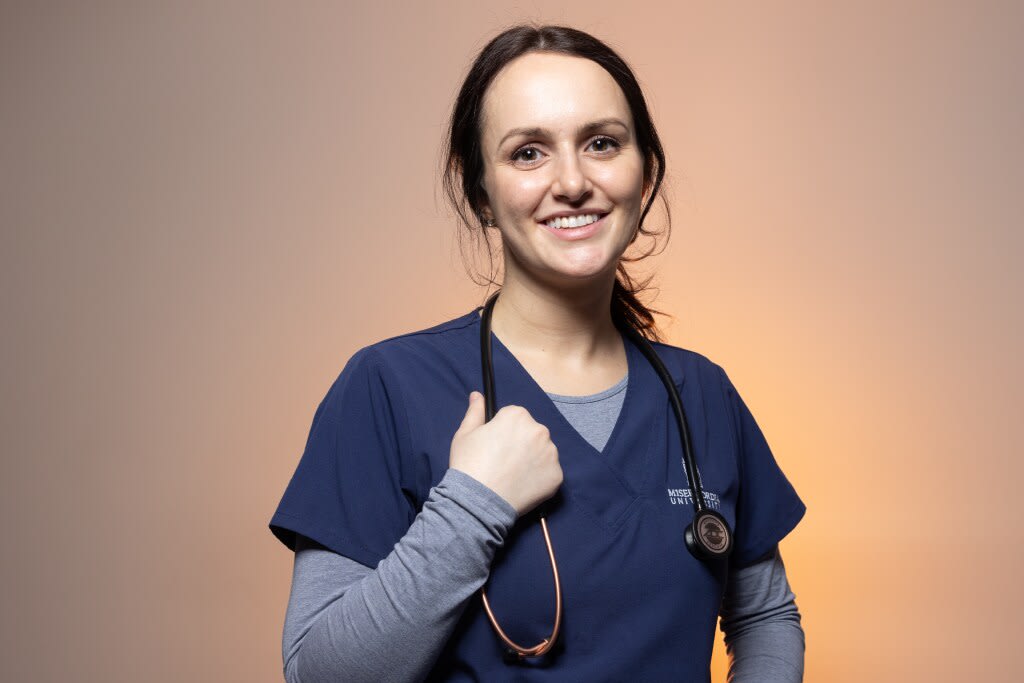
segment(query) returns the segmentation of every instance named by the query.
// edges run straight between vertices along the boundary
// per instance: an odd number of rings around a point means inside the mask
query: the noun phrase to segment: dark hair
[[[640,87],[633,73],[623,59],[604,43],[585,32],[562,26],[519,25],[506,30],[494,38],[481,50],[462,84],[451,115],[442,172],[444,193],[470,234],[479,234],[486,245],[491,271],[485,282],[495,285],[493,255],[487,232],[483,229],[480,214],[486,194],[482,184],[484,165],[480,145],[483,103],[486,90],[500,70],[514,59],[532,52],[558,53],[590,59],[605,69],[619,85],[631,109],[639,148],[644,158],[644,188],[651,187],[650,195],[641,212],[637,234],[650,236],[656,234],[644,229],[643,223],[661,187],[665,173],[665,155]],[[611,303],[613,319],[617,322],[629,324],[649,338],[660,339],[652,314],[662,312],[646,307],[636,295],[647,288],[651,278],[638,282],[626,270],[625,263],[641,260],[654,252],[654,245],[638,257],[622,257],[618,265]],[[666,214],[666,237],[671,230],[669,204],[664,202]]]

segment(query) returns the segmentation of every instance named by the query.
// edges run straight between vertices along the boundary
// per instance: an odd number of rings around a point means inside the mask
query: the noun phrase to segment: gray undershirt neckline
[[[589,403],[599,401],[612,396],[622,391],[626,388],[629,376],[628,373],[618,382],[614,385],[606,389],[596,393],[587,395],[563,395],[550,392],[546,392],[549,398],[556,402],[567,403]]]
[[[628,372],[621,380],[611,387],[596,393],[582,396],[564,395],[545,392],[573,428],[599,452],[603,451],[616,425],[624,403],[629,376]]]

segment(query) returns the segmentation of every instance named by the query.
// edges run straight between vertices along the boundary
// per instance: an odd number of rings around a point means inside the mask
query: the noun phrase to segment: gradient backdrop
[[[727,368],[810,511],[782,546],[807,633],[807,681],[1018,681],[1022,598],[1021,271],[1024,170],[1024,4],[1019,2],[665,3],[663,7],[622,2],[254,3],[5,2],[0,7],[0,317],[2,321],[2,586],[0,678],[5,681],[281,681],[281,634],[293,558],[266,526],[302,451],[314,409],[352,352],[363,345],[466,313],[485,295],[465,276],[438,183],[439,146],[453,97],[474,53],[503,26],[523,20],[570,24],[594,33],[621,51],[641,79],[668,152],[673,232],[667,251],[650,261],[670,342],[699,351]],[[719,642],[713,679],[724,682],[726,658]]]

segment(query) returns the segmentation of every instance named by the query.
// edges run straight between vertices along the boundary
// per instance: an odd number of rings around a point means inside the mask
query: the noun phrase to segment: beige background
[[[350,354],[364,344],[464,314],[483,299],[462,270],[437,182],[438,149],[451,101],[475,51],[506,24],[527,20],[576,25],[608,41],[630,61],[645,88],[668,153],[674,232],[668,250],[653,262],[660,294],[653,304],[674,314],[668,338],[722,363],[739,387],[810,512],[782,545],[808,637],[807,681],[1018,681],[1022,559],[1021,347],[1024,6],[1017,2],[683,3],[676,7],[592,1],[551,3],[4,3],[0,8],[0,272],[3,365],[2,426],[3,597],[0,678],[5,681],[281,681],[280,639],[293,558],[266,526],[301,453],[314,409]],[[724,656],[718,643],[713,679],[724,682]]]

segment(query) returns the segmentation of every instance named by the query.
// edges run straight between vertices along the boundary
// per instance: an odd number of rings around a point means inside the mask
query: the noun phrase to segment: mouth
[[[542,222],[546,227],[552,229],[562,230],[582,227],[594,223],[604,217],[607,213],[594,212],[592,213],[569,216],[556,217]]]
[[[585,239],[596,233],[604,227],[607,214],[593,213],[567,217],[561,217],[537,223],[559,239],[571,241]]]

